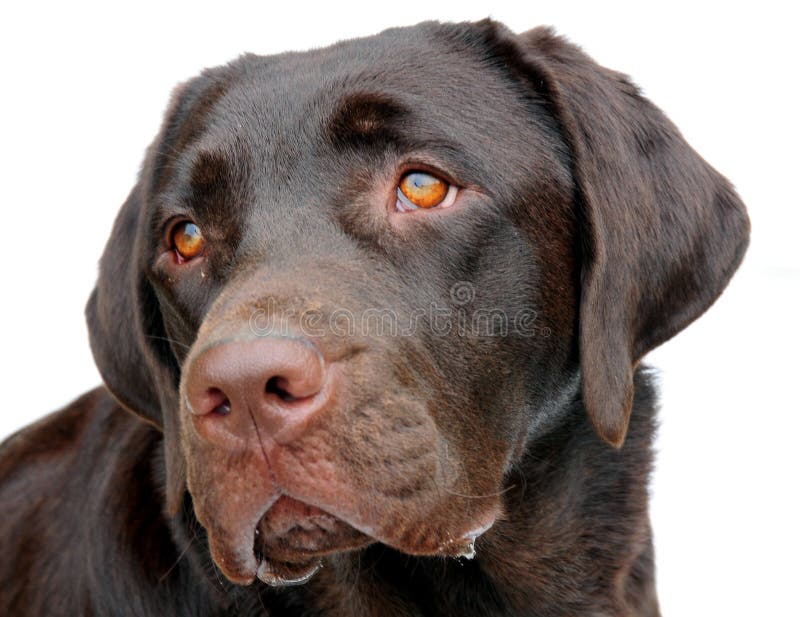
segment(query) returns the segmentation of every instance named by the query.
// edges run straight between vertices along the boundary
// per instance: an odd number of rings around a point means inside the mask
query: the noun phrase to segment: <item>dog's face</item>
[[[241,58],[179,87],[133,192],[118,218],[88,310],[92,345],[105,381],[124,405],[165,431],[169,507],[175,510],[187,485],[197,517],[207,530],[213,559],[231,581],[247,583],[256,576],[273,584],[301,581],[313,574],[322,555],[380,542],[412,555],[470,555],[474,539],[502,516],[504,475],[533,441],[559,422],[580,394],[600,436],[618,447],[623,440],[630,406],[632,369],[641,356],[701,313],[721,291],[745,248],[748,221],[729,186],[684,143],[674,128],[627,83],[544,30],[517,36],[489,21],[474,24],[424,24],[301,54]]]

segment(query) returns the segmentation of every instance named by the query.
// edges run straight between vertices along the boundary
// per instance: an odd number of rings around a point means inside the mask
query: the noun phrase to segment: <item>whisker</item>
[[[434,474],[431,479],[436,489],[452,495],[468,499],[486,499],[500,496],[510,491],[517,486],[512,484],[497,492],[480,495],[467,494],[458,492],[440,484]],[[440,466],[444,469],[448,468],[444,463],[451,466],[452,462],[449,456],[449,449],[446,443],[444,445],[444,457],[440,452],[439,456],[440,460]],[[456,472],[456,478],[464,475],[459,468]]]
[[[261,595],[262,591],[261,589],[257,589],[257,596],[262,609],[263,609],[265,615],[268,617],[270,613],[265,604],[263,599]]]
[[[193,534],[186,546],[181,552],[173,564],[169,567],[167,571],[159,577],[158,582],[159,584],[163,582],[176,567],[186,554],[193,544],[196,538],[196,534]]]
[[[186,349],[191,349],[191,346],[183,343],[179,341],[167,337],[152,335],[145,335],[145,338],[148,338],[156,340],[160,340],[168,342],[172,344],[180,346]]]
[[[438,487],[448,493],[457,496],[469,499],[483,499],[495,497],[502,495],[517,487],[513,484],[497,492],[480,495],[473,495],[461,493],[452,490],[445,487]]]

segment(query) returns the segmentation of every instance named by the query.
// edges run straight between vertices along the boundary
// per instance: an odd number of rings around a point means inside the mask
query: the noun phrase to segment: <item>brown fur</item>
[[[573,45],[544,28],[516,35],[492,20],[470,24],[426,23],[305,53],[264,58],[248,55],[179,86],[135,186],[115,222],[87,310],[91,346],[106,385],[10,438],[0,448],[0,615],[106,615],[467,616],[658,615],[647,493],[656,405],[654,389],[639,359],[700,315],[719,296],[744,255],[750,230],[745,210],[729,183],[691,149],[674,126],[624,76],[597,65]],[[252,328],[257,314],[319,351],[334,394],[287,442],[279,442],[266,419],[233,409],[214,434],[188,406],[187,384],[196,381],[210,350],[271,350]],[[409,168],[434,172],[461,188],[453,208],[398,214],[392,208],[396,183]],[[178,265],[165,242],[171,222],[188,218],[201,225],[208,247],[200,258]],[[302,586],[281,586],[316,559],[324,566]],[[446,308],[455,319],[445,331],[425,308]],[[341,330],[336,320],[344,310],[363,327]],[[469,560],[469,532],[489,522]],[[380,329],[387,310],[398,320],[389,333]],[[323,325],[311,336],[304,320]]]

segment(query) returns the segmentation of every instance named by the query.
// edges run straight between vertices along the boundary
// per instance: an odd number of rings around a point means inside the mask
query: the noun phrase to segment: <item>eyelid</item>
[[[398,167],[395,179],[395,185],[398,185],[404,176],[411,172],[417,171],[432,175],[440,179],[450,185],[460,188],[466,185],[460,181],[451,173],[440,166],[426,159],[418,158],[409,158],[401,163]]]
[[[420,171],[434,175],[451,185],[456,186],[460,191],[464,190],[486,196],[490,194],[485,187],[471,180],[466,176],[475,175],[459,169],[457,165],[445,164],[446,158],[434,156],[426,153],[411,153],[397,165],[394,181],[396,187],[404,175],[412,171]]]

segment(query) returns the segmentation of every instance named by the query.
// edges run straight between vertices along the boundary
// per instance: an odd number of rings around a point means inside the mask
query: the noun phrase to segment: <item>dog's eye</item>
[[[422,171],[412,171],[405,174],[401,179],[397,187],[397,196],[396,209],[402,212],[414,210],[419,208],[426,209],[437,207],[443,208],[452,205],[456,196],[457,188],[438,177]]]
[[[205,242],[200,229],[197,225],[189,221],[183,221],[175,226],[171,233],[171,239],[172,245],[179,258],[185,261],[192,259],[200,255],[204,248]]]

